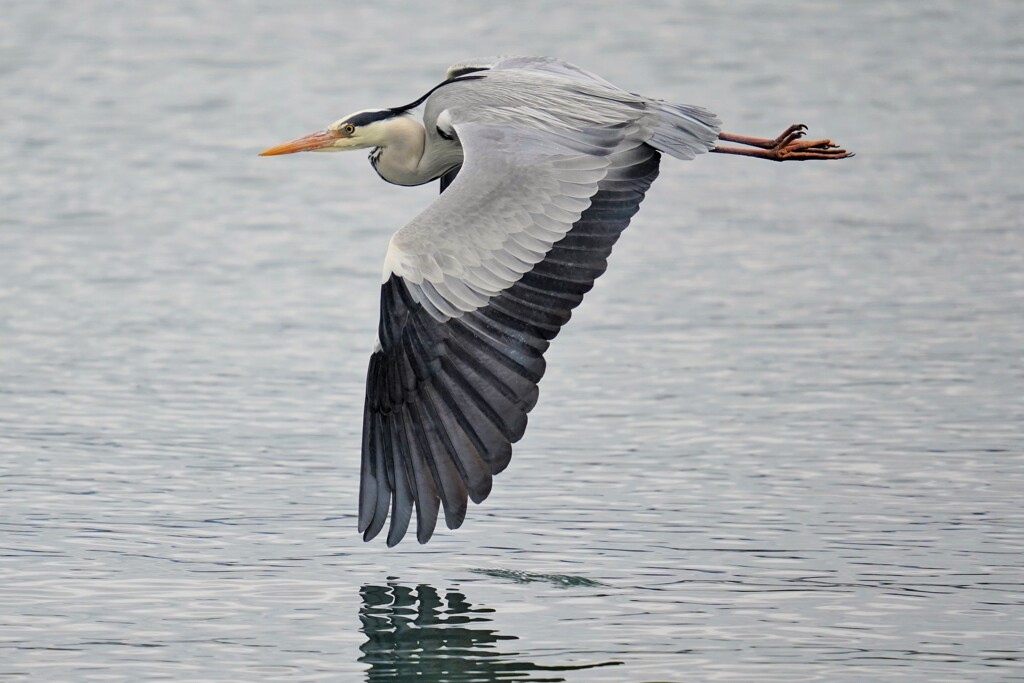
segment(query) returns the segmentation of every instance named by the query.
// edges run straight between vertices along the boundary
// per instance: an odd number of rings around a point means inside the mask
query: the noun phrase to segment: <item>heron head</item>
[[[268,149],[260,153],[261,157],[307,151],[330,152],[385,146],[388,142],[387,123],[403,113],[388,109],[374,109],[355,112],[331,124],[327,128]]]

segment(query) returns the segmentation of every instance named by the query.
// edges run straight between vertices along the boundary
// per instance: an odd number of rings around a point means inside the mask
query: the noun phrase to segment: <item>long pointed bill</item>
[[[269,156],[287,154],[306,151],[314,151],[330,147],[340,136],[336,131],[328,130],[324,130],[272,147],[260,153],[259,156]]]

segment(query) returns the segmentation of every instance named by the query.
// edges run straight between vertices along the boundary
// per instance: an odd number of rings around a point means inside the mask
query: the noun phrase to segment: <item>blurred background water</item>
[[[369,681],[1014,680],[1024,679],[1024,237],[1021,218],[1024,84],[1024,6],[1017,2],[561,3],[141,2],[2,2],[0,37],[0,678],[11,680]],[[382,184],[360,154],[257,158],[260,149],[322,127],[353,110],[410,102],[438,81],[451,62],[493,53],[550,54],[574,61],[629,90],[711,108],[732,132],[769,136],[798,121],[858,152],[856,159],[836,164],[778,164],[712,155],[685,164],[670,159],[596,287],[554,345],[530,428],[489,498],[456,533],[440,530],[428,546],[363,544],[354,529],[364,371],[375,332],[380,265],[389,235],[433,199],[437,188],[402,189]]]

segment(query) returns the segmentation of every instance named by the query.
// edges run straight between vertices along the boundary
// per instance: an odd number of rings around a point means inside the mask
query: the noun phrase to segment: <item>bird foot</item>
[[[803,124],[794,124],[776,138],[770,150],[771,154],[768,158],[778,161],[793,160],[834,159],[848,158],[854,156],[828,139],[814,140],[808,140],[804,139],[807,127]]]
[[[719,135],[720,140],[742,144],[756,149],[717,146],[712,151],[716,152],[758,157],[776,161],[828,159],[841,159],[855,156],[827,139],[813,140],[804,140],[807,127],[803,124],[793,124],[774,139],[764,139],[725,133]]]

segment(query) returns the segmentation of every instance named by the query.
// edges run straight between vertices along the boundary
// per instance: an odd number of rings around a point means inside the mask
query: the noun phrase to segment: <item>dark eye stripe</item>
[[[465,74],[473,74],[473,72],[487,70],[483,69],[471,68],[473,69],[460,71],[460,75],[449,79],[440,83],[414,102],[400,107],[362,112],[352,115],[340,125],[350,124],[356,127],[366,126],[375,122],[395,117],[404,113],[420,105],[432,93],[443,86],[454,82],[484,78],[484,75],[461,75]]]
[[[395,117],[395,113],[390,110],[385,110],[362,112],[349,117],[341,126],[350,125],[357,127],[365,126],[377,121]]]

